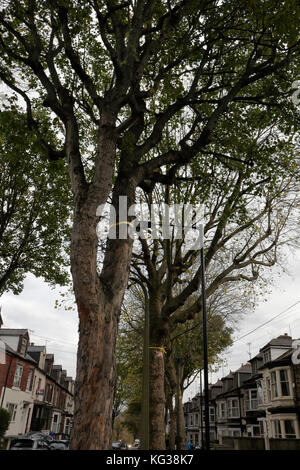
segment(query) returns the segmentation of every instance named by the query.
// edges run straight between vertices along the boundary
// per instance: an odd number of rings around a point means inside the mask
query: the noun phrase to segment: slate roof
[[[11,353],[23,359],[25,359],[32,362],[36,363],[36,362],[31,356],[27,354],[23,356],[12,348],[6,343],[4,341],[6,351]]]
[[[27,333],[28,333],[28,329],[13,329],[1,328],[0,331],[0,335],[5,336],[18,336],[23,335]]]
[[[268,347],[277,347],[275,346],[291,347],[293,341],[291,337],[287,335],[281,335],[278,337],[273,339],[262,348],[259,350],[260,352],[264,350]]]
[[[34,352],[41,352],[45,350],[45,346],[37,346],[31,345],[27,347],[27,351]]]

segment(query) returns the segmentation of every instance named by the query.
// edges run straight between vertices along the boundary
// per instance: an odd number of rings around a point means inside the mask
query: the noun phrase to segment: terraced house
[[[272,340],[260,349],[258,354],[247,363],[242,365],[238,370],[231,372],[216,383],[210,386],[210,408],[215,407],[214,417],[210,423],[211,437],[220,443],[235,439],[235,448],[243,450],[247,439],[247,449],[253,445],[255,449],[300,449],[300,366],[299,359],[295,360],[295,353],[294,342],[290,336],[284,334]],[[185,404],[186,426],[187,436],[197,436],[197,432],[201,433],[201,427],[197,427],[197,423],[189,415],[193,409],[194,414],[200,411],[196,405],[199,395]],[[212,430],[213,425],[215,429],[214,434]]]
[[[74,407],[73,403],[74,389],[74,381],[60,365],[54,365],[54,355],[47,354],[46,347],[30,343],[29,332],[25,329],[9,329],[0,327],[1,356],[0,365],[0,407],[7,409],[10,413],[11,419],[9,427],[5,437],[10,438],[25,434],[30,431],[41,431],[45,433],[53,433],[58,437],[70,434]]]

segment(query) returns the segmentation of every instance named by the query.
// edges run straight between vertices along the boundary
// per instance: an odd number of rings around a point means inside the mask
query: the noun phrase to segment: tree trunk
[[[113,306],[107,299],[103,298],[100,305],[95,305],[93,311],[89,310],[89,318],[93,314],[93,319],[88,320],[86,324],[81,323],[77,365],[77,372],[75,398],[74,425],[72,436],[72,448],[78,450],[82,449],[97,450],[109,449],[112,437],[112,393],[114,384],[115,364],[114,352],[116,341],[117,327],[115,319],[117,316]]]
[[[177,449],[182,450],[186,450],[186,437],[185,428],[184,413],[182,400],[183,394],[182,396],[182,391],[180,385],[179,385],[177,391],[176,398],[177,423]],[[179,379],[181,375],[181,371],[180,370],[180,375],[177,379],[179,384],[180,384],[181,381]],[[181,366],[178,368],[180,369],[183,367]]]
[[[158,300],[150,294],[150,374],[149,373],[150,386],[150,450],[165,450],[165,409],[166,398],[165,397],[165,355],[164,351],[166,343],[167,333],[167,324],[161,320],[160,315],[161,309]]]
[[[74,290],[79,316],[79,340],[77,360],[77,374],[75,388],[75,400],[74,421],[71,439],[71,448],[78,450],[107,450],[111,449],[112,431],[112,415],[115,381],[115,353],[119,316],[124,293],[127,285],[132,246],[132,241],[128,239],[108,240],[101,275],[97,271],[97,256],[98,242],[96,230],[98,219],[96,212],[97,204],[92,201],[88,194],[81,204],[78,200],[75,210],[71,246],[71,266]],[[120,183],[114,191],[115,201],[119,194],[126,195],[130,192],[129,202],[132,203],[132,195],[135,189],[127,178],[126,183],[126,190]]]

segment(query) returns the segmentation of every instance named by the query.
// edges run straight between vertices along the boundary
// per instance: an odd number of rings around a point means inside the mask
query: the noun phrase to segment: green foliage
[[[0,113],[0,294],[11,289],[15,293],[20,293],[23,287],[22,282],[29,271],[37,277],[42,277],[51,284],[66,284],[68,277],[67,267],[69,263],[67,255],[70,235],[70,226],[69,221],[71,209],[70,191],[64,161],[57,161],[49,162],[41,150],[38,140],[27,128],[26,117],[13,109],[8,109]],[[56,139],[49,131],[49,139]]]
[[[9,426],[10,418],[10,414],[6,409],[0,408],[0,438],[1,440],[4,436]]]

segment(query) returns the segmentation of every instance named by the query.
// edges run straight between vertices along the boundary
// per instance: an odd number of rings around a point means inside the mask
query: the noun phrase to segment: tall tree
[[[248,2],[235,1],[151,0],[139,0],[124,2],[117,0],[70,0],[47,0],[40,2],[33,0],[7,0],[2,2],[0,13],[0,77],[9,88],[23,98],[27,107],[28,123],[37,133],[52,159],[67,158],[74,197],[74,214],[71,247],[71,270],[80,323],[74,422],[72,444],[73,449],[110,449],[112,404],[115,369],[115,345],[120,308],[127,283],[132,247],[132,239],[119,237],[107,242],[101,273],[97,268],[97,244],[96,227],[99,220],[98,206],[104,204],[111,194],[113,204],[117,209],[120,195],[126,196],[129,206],[134,202],[136,188],[156,178],[156,169],[169,164],[169,176],[205,149],[233,103],[243,109],[246,103],[258,109],[281,104],[286,108],[286,97],[294,76],[299,56],[298,29],[299,9],[295,0],[278,4],[275,0]],[[171,126],[184,111],[191,117],[185,133],[178,138],[176,147],[171,146],[162,153],[154,156],[150,152],[159,142],[166,126]],[[58,146],[44,137],[36,112],[41,107],[47,108],[49,120],[54,118],[64,126],[64,142]],[[122,232],[126,224],[119,227]]]
[[[15,109],[8,109],[0,112],[0,295],[9,290],[16,294],[21,292],[26,274],[30,272],[38,277],[42,277],[52,284],[66,284],[68,277],[69,257],[67,253],[69,247],[70,231],[70,226],[68,222],[71,212],[71,194],[65,165],[63,161],[49,162],[43,153],[35,135],[28,130],[25,114],[18,114]]]

